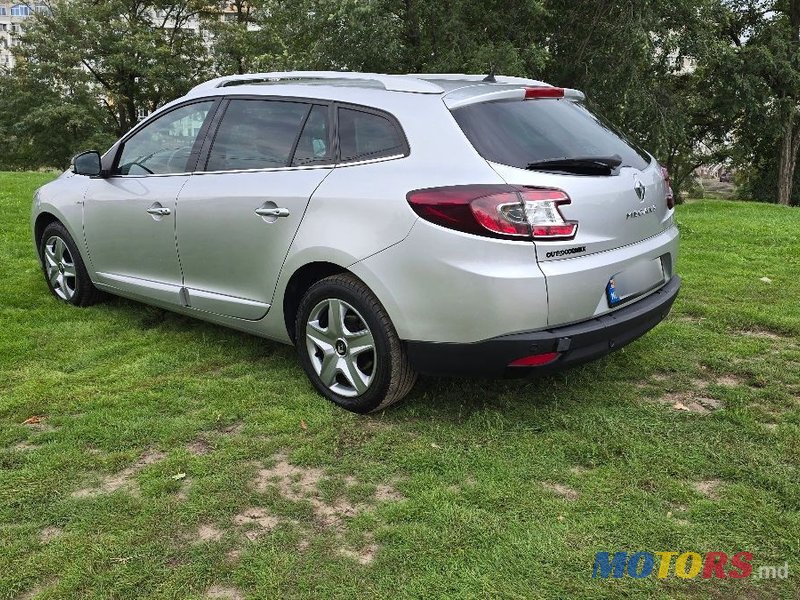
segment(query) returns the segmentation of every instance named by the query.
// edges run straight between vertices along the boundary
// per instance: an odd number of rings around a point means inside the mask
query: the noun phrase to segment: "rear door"
[[[252,97],[233,97],[221,108],[197,172],[190,179],[178,196],[177,243],[189,305],[199,310],[249,320],[261,319],[269,309],[280,270],[311,196],[333,167],[332,136],[329,106],[311,101]]]
[[[583,246],[583,255],[621,247],[653,236],[671,225],[671,212],[666,201],[668,188],[657,162],[588,110],[581,102],[564,98],[556,99],[513,100],[472,104],[454,111],[454,116],[470,141],[508,183],[523,186],[557,188],[567,193],[572,202],[559,208],[566,220],[579,222],[574,239],[561,241],[551,240],[536,245],[539,261],[563,258],[559,251]],[[618,157],[620,165],[599,176],[596,168],[533,166],[544,161],[587,158],[592,157]]]
[[[565,192],[570,201],[557,207],[564,221],[578,224],[575,234],[567,239],[541,239],[535,241],[537,258],[547,278],[550,325],[582,320],[611,310],[662,285],[671,272],[671,259],[636,249],[635,244],[659,234],[673,225],[671,206],[667,199],[671,191],[657,162],[588,110],[582,102],[569,98],[544,98],[524,99],[521,93],[518,99],[473,103],[454,110],[453,115],[475,148],[508,183],[519,187],[552,188]],[[627,247],[611,256],[607,252]]]

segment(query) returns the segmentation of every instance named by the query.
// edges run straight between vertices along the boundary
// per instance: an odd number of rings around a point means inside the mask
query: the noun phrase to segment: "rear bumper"
[[[507,335],[473,343],[407,342],[407,353],[412,366],[421,374],[436,375],[504,375],[518,373],[546,372],[558,370],[594,359],[615,351],[645,334],[667,316],[680,290],[681,279],[674,275],[669,282],[655,293],[614,312],[571,325],[539,331]],[[538,367],[507,367],[512,362],[526,356],[559,351],[560,355],[554,362]]]

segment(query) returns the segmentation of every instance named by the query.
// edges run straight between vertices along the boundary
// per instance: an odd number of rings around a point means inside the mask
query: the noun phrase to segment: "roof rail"
[[[258,73],[226,76],[207,81],[194,87],[191,92],[236,85],[267,83],[319,83],[325,81],[353,84],[359,82],[378,84],[388,91],[430,94],[440,94],[444,91],[441,87],[413,75],[385,75],[381,74],[327,71],[293,71],[283,72]]]
[[[484,82],[487,76],[484,74],[480,75],[476,74],[420,74],[408,75],[426,81],[431,80],[454,81],[465,81],[479,83]],[[495,83],[502,84],[514,84],[552,87],[548,84],[538,80],[520,77],[495,75]]]

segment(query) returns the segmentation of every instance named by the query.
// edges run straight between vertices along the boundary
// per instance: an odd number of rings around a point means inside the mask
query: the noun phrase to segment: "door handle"
[[[171,210],[169,208],[161,207],[149,207],[146,212],[149,214],[156,216],[167,216],[171,214]]]
[[[285,208],[260,208],[255,210],[255,214],[256,214],[262,217],[288,217],[290,214],[289,210]]]

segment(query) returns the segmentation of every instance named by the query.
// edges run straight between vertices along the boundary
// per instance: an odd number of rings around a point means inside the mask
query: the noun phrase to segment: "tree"
[[[49,80],[56,89],[80,87],[95,94],[105,107],[114,124],[114,132],[120,136],[134,125],[140,112],[150,112],[167,101],[183,94],[196,82],[208,76],[210,71],[206,47],[200,35],[187,25],[198,19],[207,6],[203,0],[182,0],[175,2],[163,0],[106,0],[99,2],[92,0],[56,0],[48,6],[48,11],[37,14],[20,38],[20,44],[17,48],[17,59],[37,74],[39,80]]]
[[[79,151],[90,147],[105,148],[113,142],[114,136],[110,132],[114,126],[105,110],[98,103],[95,95],[84,86],[64,86],[59,89],[53,87],[49,79],[40,77],[40,72],[23,64],[15,69],[13,75],[0,75],[0,169],[35,169],[43,166],[54,167],[65,166],[70,157]]]
[[[718,80],[726,85],[721,93],[735,101],[740,112],[734,123],[735,129],[734,155],[750,183],[745,186],[751,190],[764,189],[766,180],[772,180],[770,195],[782,204],[790,204],[794,195],[794,184],[800,139],[800,0],[719,0],[716,8],[719,39],[726,42],[719,45],[713,60]]]
[[[271,34],[272,26],[262,29],[258,22],[268,20],[267,2],[257,0],[225,0],[209,6],[203,17],[203,24],[211,42],[211,51],[214,72],[222,74],[242,74],[256,70],[260,58],[271,53],[280,45]]]

